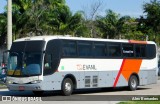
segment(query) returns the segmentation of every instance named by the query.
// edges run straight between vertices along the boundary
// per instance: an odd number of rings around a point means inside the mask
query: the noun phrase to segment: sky
[[[150,0],[66,0],[66,4],[70,7],[70,9],[74,14],[77,11],[89,9],[90,9],[91,5],[92,5],[98,1],[102,2],[101,10],[99,11],[99,15],[103,15],[105,14],[105,10],[110,9],[117,13],[121,15],[121,16],[128,15],[132,17],[138,17],[142,15],[146,15],[143,12],[143,4],[147,2],[150,2]],[[4,12],[4,6],[7,5],[7,0],[0,0],[1,1],[0,4],[0,13]],[[85,9],[84,8],[85,6]]]
[[[95,2],[99,1],[103,3],[102,8],[101,12],[100,10],[101,13],[99,13],[100,15],[105,13],[105,10],[110,9],[119,14],[123,16],[126,15],[128,15],[134,17],[138,17],[142,15],[146,15],[143,12],[143,4],[146,3],[150,2],[150,0],[66,0],[66,2],[70,8],[73,13],[77,11],[78,10],[83,10],[83,8],[88,6],[88,8],[90,8],[92,4],[97,3]]]
[[[4,7],[7,5],[7,1],[5,0],[0,0],[0,13],[4,12]]]

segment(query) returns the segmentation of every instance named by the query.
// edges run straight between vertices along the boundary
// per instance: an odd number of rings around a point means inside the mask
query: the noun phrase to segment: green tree
[[[13,29],[14,38],[17,38],[25,36],[25,34],[29,31],[27,31],[29,27],[26,25],[29,24],[29,17],[30,19],[29,12],[30,8],[32,8],[32,0],[13,0],[12,3],[12,13],[13,11],[12,15],[12,19],[13,25],[12,29]]]
[[[111,10],[107,10],[106,12],[106,16],[105,17],[101,16],[98,16],[97,19],[97,26],[100,30],[102,34],[102,37],[105,38],[115,38],[117,34],[117,25],[119,17],[119,15],[115,13]]]
[[[145,40],[145,36],[141,31],[137,30],[137,25],[138,23],[136,19],[134,18],[129,17],[131,16],[121,16],[115,13],[111,10],[108,10],[105,17],[101,16],[100,15],[97,19],[97,26],[100,30],[102,34],[102,37],[105,38],[109,38],[126,39],[132,39],[141,40]]]
[[[131,29],[129,24],[127,23],[130,23],[131,17],[129,16],[123,16],[119,18],[117,24],[116,28],[117,26],[117,34],[119,39],[124,38],[125,38],[125,34],[129,32],[130,30]]]
[[[79,13],[78,12],[73,15],[70,10],[68,6],[65,4],[65,0],[22,0],[16,1],[18,0],[13,0],[13,22],[14,20],[13,26],[13,30],[16,37],[17,38],[26,36],[31,35],[39,35],[58,34],[64,35],[66,34],[70,34],[75,35],[75,34],[78,28],[79,30],[81,25],[82,19],[83,19],[81,14]]]
[[[72,14],[69,8],[68,7],[64,7],[60,9],[59,9],[54,12],[55,14],[53,18],[53,20],[49,21],[50,25],[50,28],[51,26],[54,30],[56,34],[66,35],[67,34],[75,35],[76,31],[79,27],[82,21],[82,15],[79,13],[78,12],[73,15]]]
[[[123,29],[124,33],[123,31],[124,35],[124,38],[127,39],[141,40],[145,40],[146,38],[145,34],[143,32],[138,29],[138,27],[139,21],[138,23],[137,19],[133,18],[127,18],[126,23],[125,21]]]
[[[5,13],[1,13],[3,14],[0,14],[0,47],[4,45],[5,45],[6,41],[7,27],[7,17]]]
[[[144,11],[146,14],[146,18],[145,25],[147,29],[148,30],[149,30],[148,32],[150,39],[155,41],[159,41],[160,39],[157,37],[160,37],[160,1],[158,0],[151,0],[151,2],[149,3],[145,3],[143,6]],[[152,38],[153,36],[153,39],[151,39]],[[154,32],[151,32],[152,31]]]

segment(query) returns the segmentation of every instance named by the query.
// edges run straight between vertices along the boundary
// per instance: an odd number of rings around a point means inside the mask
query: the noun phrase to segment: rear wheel
[[[138,80],[136,76],[132,75],[129,80],[128,86],[129,90],[133,91],[137,89],[138,84]]]
[[[66,80],[65,78],[62,84],[62,94],[66,96],[68,96],[72,94],[73,90],[73,83],[71,79],[70,78],[66,78]]]

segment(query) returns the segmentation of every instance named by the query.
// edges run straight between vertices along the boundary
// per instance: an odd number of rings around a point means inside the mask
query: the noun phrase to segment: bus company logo
[[[2,101],[12,101],[12,100],[11,96],[2,96]]]
[[[83,65],[79,64],[77,66],[77,70],[83,70]]]
[[[77,64],[77,70],[97,70],[97,69],[95,65],[88,65],[82,64],[84,65],[80,64]]]
[[[42,101],[41,97],[22,97],[8,96],[2,96],[2,101]]]

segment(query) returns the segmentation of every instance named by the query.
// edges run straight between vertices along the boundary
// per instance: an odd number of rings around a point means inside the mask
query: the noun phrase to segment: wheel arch
[[[138,81],[138,86],[140,83],[139,75],[136,73],[132,73],[129,78],[129,82],[131,77],[132,76],[136,76],[136,77]]]
[[[75,76],[72,74],[68,74],[64,76],[61,86],[62,86],[63,82],[66,78],[70,78],[72,80],[73,84],[73,89],[76,89],[77,87],[77,82]]]

